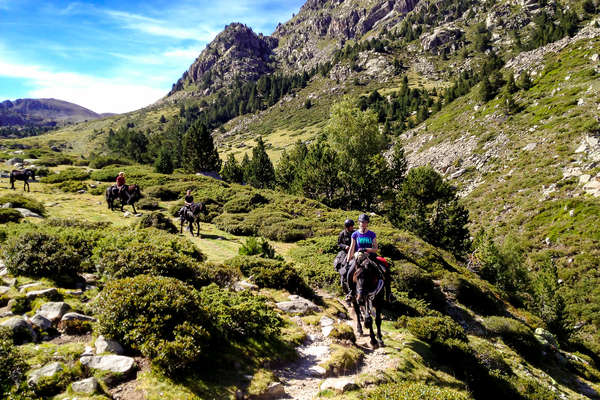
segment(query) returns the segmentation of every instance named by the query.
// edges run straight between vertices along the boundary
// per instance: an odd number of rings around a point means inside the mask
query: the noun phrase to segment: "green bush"
[[[239,194],[235,197],[224,204],[223,209],[224,212],[235,214],[236,213],[247,213],[259,205],[268,204],[269,200],[260,194],[253,192],[246,192]]]
[[[436,386],[429,383],[409,381],[402,381],[402,382],[380,385],[373,391],[368,394],[366,399],[371,400],[420,400],[424,399],[447,400],[468,400],[471,398],[466,394],[455,389]]]
[[[108,227],[112,224],[110,222],[100,221],[90,221],[86,220],[70,219],[52,218],[45,221],[45,225],[54,227],[69,228],[74,228],[86,230],[100,230]]]
[[[397,263],[392,270],[393,271],[392,280],[392,286],[398,290],[407,293],[409,297],[414,297],[431,301],[434,297],[434,286],[431,277],[417,266],[411,263],[406,262],[402,263]]]
[[[140,228],[146,228],[153,227],[165,231],[169,233],[177,233],[178,229],[170,219],[161,212],[152,212],[154,213],[144,215],[141,219],[139,223]]]
[[[271,260],[255,256],[238,256],[227,261],[225,264],[238,269],[246,276],[252,276],[256,284],[260,287],[279,289],[284,289],[292,293],[305,297],[314,297],[314,292],[298,274],[292,265],[283,262],[278,260]]]
[[[156,186],[150,187],[145,190],[145,193],[147,196],[157,198],[163,201],[171,201],[176,200],[181,198],[183,196],[179,190],[174,190],[167,187],[160,185],[162,186]]]
[[[337,237],[331,236],[326,237],[312,238],[298,242],[298,246],[291,249],[289,253],[293,260],[298,272],[311,286],[315,286],[332,290],[341,290],[339,283],[339,274],[333,267],[333,259],[338,251],[337,246]]]
[[[214,219],[213,222],[217,228],[225,231],[234,235],[243,236],[253,236],[257,234],[257,228],[246,223],[245,220],[244,215],[240,214],[232,214],[224,213]]]
[[[275,253],[275,249],[271,246],[267,240],[261,238],[260,240],[254,237],[251,237],[246,239],[246,240],[239,249],[238,252],[239,255],[248,255],[246,256],[258,255],[264,258],[276,258]]]
[[[522,322],[511,318],[495,316],[484,318],[483,324],[490,335],[502,337],[505,343],[516,350],[527,358],[540,358],[542,350],[540,345],[535,338],[533,331]]]
[[[157,199],[151,198],[146,197],[137,202],[137,205],[139,209],[152,211],[160,209],[159,203]]]
[[[9,208],[5,209],[0,209],[0,223],[5,223],[14,222],[19,223],[23,218],[22,214],[17,210]]]
[[[72,165],[73,162],[72,158],[61,154],[57,154],[53,153],[52,155],[46,155],[37,160],[36,164],[48,167],[54,167],[60,165]]]
[[[94,305],[97,312],[99,333],[103,334],[118,341],[124,345],[140,352],[168,375],[174,375],[199,361],[209,347],[210,341],[210,332],[214,331],[211,320],[196,290],[175,278],[145,275],[139,275],[132,278],[110,280],[95,301]]]
[[[177,253],[171,249],[158,247],[151,244],[139,243],[133,243],[122,249],[103,252],[100,257],[97,266],[99,272],[113,278],[118,278],[131,277],[143,274],[166,276],[177,278],[183,281],[193,282],[196,276],[196,269],[194,260],[186,256]]]
[[[342,341],[349,341],[353,343],[357,340],[356,339],[353,328],[347,324],[343,323],[336,323],[333,328],[329,335],[331,338]]]
[[[83,190],[87,191],[88,190],[88,186],[85,182],[77,181],[72,181],[68,180],[70,181],[64,181],[57,184],[54,186],[56,187],[62,191],[66,193],[75,193],[81,191],[79,190]]]
[[[100,169],[108,166],[129,165],[129,162],[121,158],[109,156],[96,156],[90,159],[89,166],[95,169]]]
[[[235,292],[228,290],[224,290],[213,284],[209,286],[202,288],[200,292],[201,302],[205,309],[210,310],[210,314],[214,324],[222,334],[223,339],[247,340],[253,338],[273,339],[278,336],[283,325],[283,320],[269,305],[267,299],[247,291]]]
[[[12,333],[9,328],[4,327],[0,327],[0,395],[6,396],[13,386],[18,386],[25,377],[25,374],[28,369],[28,366],[24,359],[20,350],[13,344],[12,337]]]
[[[425,317],[402,317],[397,320],[396,325],[407,329],[417,338],[426,342],[431,343],[437,342],[442,343],[451,339],[456,339],[463,342],[467,342],[467,338],[463,328],[448,316],[427,316]]]
[[[38,167],[36,168],[35,169],[35,176],[38,177],[44,177],[49,175],[50,174],[50,170],[46,167]]]
[[[40,202],[32,198],[17,194],[7,194],[0,197],[0,204],[10,203],[12,208],[25,208],[36,213],[40,215],[45,215],[46,211],[44,205]]]
[[[80,262],[80,257],[71,247],[66,245],[57,236],[36,232],[25,232],[17,236],[10,238],[3,250],[6,265],[9,272],[13,275],[20,275],[34,277],[49,277],[55,279],[71,278],[79,272]]]
[[[504,303],[500,300],[490,291],[481,284],[479,286],[465,279],[457,274],[447,274],[442,283],[442,287],[445,292],[451,294],[461,303],[483,315],[495,315],[504,313],[505,308]]]
[[[213,283],[221,287],[229,286],[234,282],[238,280],[243,276],[238,268],[212,263],[204,263],[196,266],[196,270],[195,285],[198,287],[203,286],[207,286]]]
[[[48,183],[58,183],[66,181],[82,181],[87,179],[90,177],[90,173],[84,169],[76,168],[68,168],[56,174],[51,174],[47,176],[40,179],[41,182]]]

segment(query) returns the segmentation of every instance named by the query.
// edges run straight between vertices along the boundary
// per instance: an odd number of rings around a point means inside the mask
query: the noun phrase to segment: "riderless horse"
[[[131,205],[133,209],[133,213],[136,214],[135,203],[142,198],[141,190],[138,185],[126,185],[120,190],[114,185],[107,188],[105,194],[108,207],[111,211],[114,209],[114,201],[118,198],[121,203],[120,211],[124,211],[123,210],[124,205]]]
[[[14,181],[19,180],[24,181],[24,192],[26,187],[29,193],[30,189],[28,179],[35,180],[35,174],[34,170],[30,169],[25,169],[23,170],[15,170],[11,171],[10,176],[11,189],[15,190]]]
[[[189,222],[189,229],[193,237],[194,231],[193,224],[195,223],[197,227],[197,236],[200,237],[200,212],[207,216],[208,212],[205,204],[201,202],[196,203],[191,203],[190,205],[182,207],[177,214],[179,216],[181,224],[180,229],[180,233],[183,233],[183,229],[185,222]]]
[[[353,275],[349,281],[349,285],[354,286],[356,297],[351,297],[352,305],[356,315],[357,321],[357,330],[360,336],[363,334],[361,323],[361,316],[364,317],[364,326],[369,329],[371,346],[384,346],[381,331],[381,317],[382,307],[384,303],[384,297],[385,275],[376,262],[369,258],[368,254],[361,252],[357,252],[354,260],[355,266]],[[377,338],[373,329],[373,314],[375,317],[375,322],[377,330]]]

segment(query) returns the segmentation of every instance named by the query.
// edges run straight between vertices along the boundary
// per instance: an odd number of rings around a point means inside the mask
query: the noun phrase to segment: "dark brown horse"
[[[135,203],[142,198],[140,187],[137,185],[132,185],[124,186],[120,191],[115,184],[107,188],[105,194],[108,207],[111,211],[114,210],[114,200],[119,199],[121,203],[120,211],[124,211],[123,210],[124,205],[131,205],[133,209],[133,213],[136,214]]]
[[[11,189],[15,189],[14,182],[18,180],[24,181],[24,192],[26,187],[29,193],[30,189],[28,179],[35,180],[35,174],[34,170],[30,169],[25,169],[23,170],[15,170],[11,171],[10,176]]]
[[[182,207],[177,214],[179,216],[181,224],[180,229],[180,233],[183,233],[183,229],[185,222],[189,222],[189,229],[193,237],[194,234],[193,229],[194,222],[197,227],[197,236],[200,237],[200,212],[207,216],[208,212],[205,204],[201,202],[197,203],[192,203],[188,206]]]
[[[354,272],[349,284],[353,286],[357,297],[352,297],[351,301],[357,318],[357,331],[362,336],[361,316],[364,316],[364,326],[369,329],[370,339],[371,346],[384,346],[381,331],[381,317],[382,307],[384,303],[384,293],[385,279],[384,275],[377,264],[365,253],[358,253],[354,260],[355,265]],[[375,322],[377,329],[377,338],[373,329],[373,313],[375,317]]]

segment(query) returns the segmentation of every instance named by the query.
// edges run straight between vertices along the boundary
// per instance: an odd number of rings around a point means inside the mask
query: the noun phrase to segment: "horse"
[[[114,201],[119,197],[121,204],[121,211],[124,211],[123,208],[125,204],[132,206],[134,215],[138,213],[135,208],[135,203],[142,198],[140,187],[137,185],[129,185],[125,186],[119,191],[115,184],[107,188],[105,194],[108,207],[112,212],[114,209]]]
[[[355,288],[356,297],[352,296],[351,301],[357,320],[357,330],[360,336],[363,334],[361,323],[361,314],[364,315],[364,326],[369,329],[370,339],[371,346],[384,346],[381,331],[381,315],[384,298],[385,274],[380,270],[379,266],[365,253],[359,253],[354,260],[355,265],[354,272],[348,283]],[[377,338],[373,329],[373,320],[372,316],[373,310],[375,315],[375,322],[377,330]]]
[[[196,223],[197,227],[197,236],[200,237],[200,212],[207,216],[208,212],[205,204],[201,202],[196,203],[192,203],[188,206],[182,207],[177,214],[179,216],[181,224],[180,227],[180,233],[183,233],[183,229],[185,222],[189,222],[189,229],[193,237],[194,234],[193,230],[193,224]]]
[[[11,189],[15,190],[14,181],[19,180],[24,181],[24,192],[26,187],[28,192],[30,192],[30,188],[28,179],[35,180],[35,174],[34,170],[30,169],[25,169],[23,170],[15,170],[11,171],[10,176]]]

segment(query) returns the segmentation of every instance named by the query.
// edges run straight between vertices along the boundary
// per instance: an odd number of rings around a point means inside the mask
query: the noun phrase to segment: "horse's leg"
[[[27,191],[30,192],[30,186],[28,180],[26,180],[25,183],[27,186]]]
[[[355,298],[353,296],[352,301],[352,303],[355,314],[356,315],[357,331],[359,335],[363,335],[363,331],[361,323],[361,314],[359,306]]]
[[[185,219],[181,217],[180,218],[180,234],[183,234],[183,229],[185,221]]]
[[[381,328],[381,321],[382,323],[381,316],[381,302],[378,302],[377,306],[375,307],[376,313],[376,317],[375,321],[377,330],[377,341],[379,346],[383,348],[384,344],[382,337]]]
[[[135,204],[134,202],[130,205],[132,205],[134,215],[135,214],[137,214],[137,212],[135,208]]]
[[[196,221],[197,229],[197,237],[200,237],[200,221],[198,220]]]
[[[370,342],[373,346],[377,345],[377,343],[375,335],[373,328],[373,321],[372,314],[368,313],[365,318],[365,325],[369,330]],[[370,300],[365,298],[365,302],[370,302]],[[366,312],[368,312],[368,308],[369,307],[365,306]],[[372,303],[370,308],[372,308],[373,307]]]

